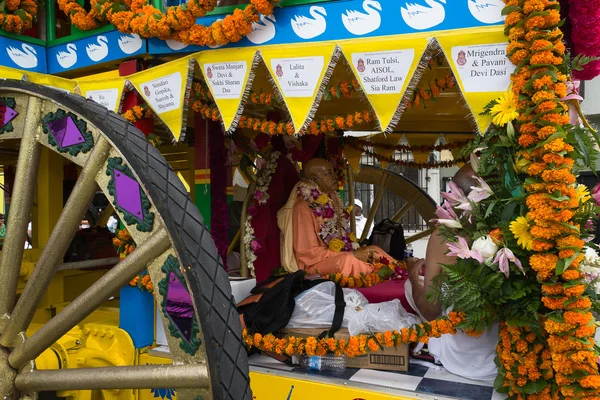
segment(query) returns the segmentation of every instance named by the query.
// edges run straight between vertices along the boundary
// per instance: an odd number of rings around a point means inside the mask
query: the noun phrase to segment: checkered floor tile
[[[250,367],[266,368],[304,376],[317,376],[321,378],[330,379],[332,383],[342,384],[346,381],[371,385],[374,391],[378,387],[400,391],[405,395],[407,391],[415,393],[415,398],[437,398],[475,400],[504,400],[506,396],[495,392],[491,386],[482,382],[474,381],[451,374],[441,367],[432,364],[429,366],[411,363],[407,372],[378,371],[374,370],[348,368],[343,374],[334,374],[327,372],[307,371],[291,367],[266,356],[254,355],[250,357]]]

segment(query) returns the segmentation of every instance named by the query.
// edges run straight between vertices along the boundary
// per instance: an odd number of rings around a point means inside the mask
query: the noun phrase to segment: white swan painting
[[[135,34],[130,34],[128,35],[123,35],[118,39],[118,43],[120,48],[123,53],[128,54],[133,54],[139,50],[143,46],[143,41],[139,35]]]
[[[37,52],[33,47],[27,44],[22,43],[22,50],[14,47],[10,46],[6,49],[7,53],[12,61],[18,66],[22,68],[29,69],[34,68],[38,66]]]
[[[188,45],[181,42],[175,40],[169,39],[170,40],[165,40],[165,42],[169,48],[175,51],[178,51],[183,49],[187,47]]]
[[[325,32],[327,25],[326,18],[327,14],[325,8],[320,6],[311,6],[309,12],[312,18],[301,15],[297,15],[290,21],[294,32],[297,36],[303,39],[311,39],[319,36]]]
[[[501,13],[504,6],[503,0],[468,0],[468,6],[469,10],[474,18],[483,23],[490,24],[501,22],[504,18]]]
[[[62,68],[69,68],[74,65],[77,61],[77,48],[74,44],[70,43],[66,45],[67,52],[63,51],[59,51],[56,56],[57,61]]]
[[[88,56],[92,61],[97,62],[102,60],[107,57],[108,53],[108,44],[107,46],[108,41],[106,37],[101,35],[97,37],[98,44],[90,44],[86,47],[86,51]]]
[[[379,2],[375,0],[363,0],[363,8],[366,13],[354,10],[346,10],[346,13],[342,13],[342,20],[345,28],[352,34],[358,36],[370,33],[378,29],[381,24],[381,19],[380,12],[382,8]]]
[[[274,23],[276,20],[274,15],[267,16],[261,15],[260,21],[252,24],[252,32],[246,36],[252,43],[257,44],[262,44],[267,42],[271,40],[275,37],[276,32],[276,28]]]
[[[445,9],[442,3],[446,4],[446,0],[425,0],[428,6],[429,7],[418,4],[410,3],[406,2],[405,7],[401,7],[401,14],[404,21],[408,26],[416,30],[422,30],[434,27],[442,23],[445,18]]]

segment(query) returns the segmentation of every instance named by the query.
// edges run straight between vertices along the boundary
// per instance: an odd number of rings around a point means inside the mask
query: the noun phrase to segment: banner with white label
[[[301,46],[290,47],[283,52],[279,49],[267,48],[261,50],[262,57],[288,109],[296,133],[308,122],[312,109],[317,106],[316,101],[319,90],[327,84],[326,73],[332,61],[336,46],[332,44],[325,45]]]
[[[117,113],[120,111],[122,95],[125,81],[120,78],[91,81],[77,81],[80,94],[88,99],[92,100],[108,109]]]
[[[428,38],[414,36],[405,40],[389,39],[351,41],[341,44],[342,51],[350,64],[363,90],[370,102],[377,116],[382,131],[387,130],[394,119],[400,117],[398,110],[406,89],[414,74],[428,44]]]
[[[194,67],[192,59],[186,57],[181,59],[134,74],[127,78],[135,87],[142,96],[152,110],[171,132],[176,142],[180,140],[182,131],[186,124],[187,114],[183,106],[187,97],[189,96],[187,89],[189,79]]]
[[[476,35],[470,34],[458,34],[443,36],[437,38],[448,60],[462,92],[474,118],[481,134],[486,132],[491,122],[491,117],[480,115],[485,105],[505,92],[510,87],[510,77],[516,68],[506,56],[506,38],[501,30],[494,32],[483,32]]]
[[[225,131],[236,129],[238,118],[243,110],[245,98],[244,98],[252,71],[256,54],[256,50],[243,48],[233,51],[213,50],[199,53],[195,56],[207,84],[210,90],[216,105],[220,113]]]

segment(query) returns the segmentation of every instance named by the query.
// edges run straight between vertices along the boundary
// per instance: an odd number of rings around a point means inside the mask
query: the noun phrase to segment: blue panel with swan
[[[77,69],[100,63],[110,62],[146,53],[147,41],[134,34],[124,34],[115,30],[98,35],[80,39],[64,44],[47,48],[48,72],[52,74],[60,73],[65,71]]]
[[[329,2],[276,9],[273,16],[262,16],[259,22],[253,24],[253,32],[238,43],[229,44],[222,47],[241,47],[268,44],[281,44],[311,42],[417,33],[431,31],[452,30],[503,24],[501,12],[504,5],[502,0],[351,0]],[[148,41],[150,54],[189,53],[207,49],[197,46],[188,46],[175,41],[163,41],[155,38]],[[212,16],[198,19],[198,23],[209,25],[220,17]]]
[[[45,47],[2,36],[0,36],[0,51],[4,52],[0,58],[0,65],[7,67],[19,69],[25,71],[43,73],[47,73],[46,62],[46,51]]]

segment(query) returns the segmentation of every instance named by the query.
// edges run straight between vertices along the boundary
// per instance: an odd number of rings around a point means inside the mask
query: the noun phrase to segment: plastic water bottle
[[[410,258],[414,256],[412,244],[408,243],[410,244],[407,244],[404,252],[404,259],[406,259]]]
[[[343,372],[346,368],[346,361],[345,357],[341,356],[326,355],[324,356],[310,356],[305,355],[301,356],[293,356],[293,364],[300,366],[301,368],[318,371],[322,371]]]

